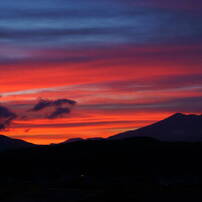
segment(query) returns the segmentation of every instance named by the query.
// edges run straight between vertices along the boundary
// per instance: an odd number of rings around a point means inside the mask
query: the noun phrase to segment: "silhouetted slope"
[[[125,132],[111,137],[108,139],[121,139],[135,137],[143,136],[152,137],[162,141],[192,141],[190,142],[197,141],[202,141],[202,115],[187,115],[179,113],[177,113],[163,120],[153,124],[136,130],[130,131]]]
[[[92,138],[85,138],[87,139],[81,138],[71,138],[61,143],[58,144],[62,144],[71,143],[77,142],[84,141],[95,141],[95,140],[99,141],[103,141],[105,139],[100,137],[99,137],[96,137]]]
[[[25,148],[33,147],[35,145],[22,140],[12,138],[2,135],[0,135],[0,151],[11,150]]]
[[[58,144],[61,144],[71,143],[75,142],[84,141],[84,139],[82,138],[71,138],[61,143]]]

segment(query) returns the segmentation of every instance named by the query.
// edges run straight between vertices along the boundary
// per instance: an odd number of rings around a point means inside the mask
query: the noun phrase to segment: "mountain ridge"
[[[155,139],[159,141],[172,141],[179,142],[177,141],[186,142],[202,142],[202,115],[190,114],[176,113],[164,119],[147,126],[134,130],[127,131],[111,136],[107,138],[96,137],[92,138],[70,138],[63,142],[56,144],[51,144],[46,146],[56,145],[69,144],[76,142],[94,141],[113,140],[121,140],[129,138],[135,138],[140,141],[144,140],[145,137]],[[20,149],[24,148],[28,148],[36,146],[41,146],[36,144],[30,143],[23,140],[8,137],[4,135],[0,135],[0,151]]]
[[[192,141],[190,142],[197,141],[202,141],[202,115],[190,114],[176,113],[164,119],[147,126],[134,130],[127,131],[110,137],[107,139],[122,139],[135,137],[144,136],[152,137],[162,141]]]
[[[35,144],[27,142],[23,140],[13,138],[0,134],[0,151],[12,150],[19,149],[28,148],[36,146]]]

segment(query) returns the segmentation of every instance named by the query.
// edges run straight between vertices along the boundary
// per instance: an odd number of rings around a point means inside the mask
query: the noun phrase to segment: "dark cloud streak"
[[[54,112],[53,112],[46,118],[53,119],[60,117],[65,114],[69,114],[71,111],[69,108],[65,107],[57,107]]]
[[[35,111],[39,111],[51,106],[57,107],[58,106],[62,106],[64,104],[75,105],[77,102],[73,100],[67,99],[50,100],[44,99],[40,99],[38,103],[30,110]]]
[[[17,115],[9,110],[7,107],[1,106],[0,107],[0,130],[4,130],[9,127],[9,126],[14,119],[16,119]]]
[[[38,103],[30,110],[34,112],[39,112],[44,110],[45,109],[52,107],[53,107],[53,111],[48,113],[50,114],[49,115],[43,118],[54,119],[58,118],[60,117],[71,112],[71,107],[77,104],[77,102],[73,100],[67,99],[48,100],[45,99],[40,99]]]

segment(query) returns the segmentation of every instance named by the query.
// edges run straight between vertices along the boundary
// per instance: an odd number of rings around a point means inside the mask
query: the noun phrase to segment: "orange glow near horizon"
[[[50,123],[46,120],[24,121],[17,122],[14,124],[14,128],[4,132],[4,134],[14,138],[19,138],[29,142],[32,142],[36,144],[42,144],[59,143],[71,138],[84,138],[103,137],[105,138],[128,130],[132,130],[148,125],[168,116],[169,114],[164,114],[160,113],[154,114],[148,114],[140,113],[133,117],[131,114],[125,114],[125,116],[119,116],[121,115],[113,116],[109,115],[103,116],[98,119],[93,121],[88,120],[80,120],[81,122],[75,119],[59,120],[59,119],[54,123]],[[55,125],[66,124],[64,123],[68,123],[67,126],[60,126],[56,127]],[[26,132],[26,127],[33,127],[27,131]],[[146,116],[149,120],[145,120]]]

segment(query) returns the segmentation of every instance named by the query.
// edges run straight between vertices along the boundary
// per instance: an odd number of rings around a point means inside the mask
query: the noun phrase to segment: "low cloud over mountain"
[[[7,129],[14,120],[21,120],[34,119],[35,116],[40,117],[44,119],[55,119],[68,114],[71,113],[72,108],[77,102],[73,100],[67,99],[47,100],[49,99],[40,99],[37,104],[34,105],[31,109],[27,110],[20,111],[15,113],[10,108],[6,106],[0,106],[0,130],[4,130]]]

